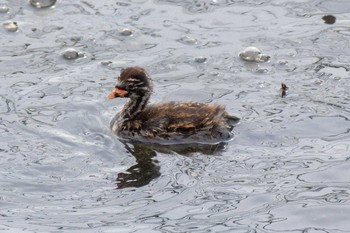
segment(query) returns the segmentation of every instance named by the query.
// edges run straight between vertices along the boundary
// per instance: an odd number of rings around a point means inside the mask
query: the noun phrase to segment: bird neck
[[[121,112],[121,116],[124,121],[126,121],[133,120],[139,113],[143,111],[147,104],[150,97],[150,93],[147,93],[147,94],[140,96],[135,96],[131,97],[127,103],[125,105],[122,111]]]

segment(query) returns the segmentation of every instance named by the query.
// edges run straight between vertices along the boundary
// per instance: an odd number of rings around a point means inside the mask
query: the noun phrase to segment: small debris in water
[[[257,62],[265,62],[269,60],[270,58],[271,57],[265,54],[262,54],[261,50],[255,47],[251,46],[243,50],[239,55],[244,61]]]
[[[202,56],[198,56],[200,57],[196,57],[195,60],[194,58],[195,62],[200,63],[205,63],[207,60],[207,58]]]
[[[261,54],[260,59],[259,61],[262,62],[266,62],[270,60],[270,56],[265,54]]]
[[[37,8],[46,8],[54,6],[56,2],[56,0],[30,0],[31,5]]]
[[[78,58],[79,56],[80,58],[80,55],[77,50],[76,50],[73,48],[68,48],[68,49],[64,51],[62,55],[65,59],[69,60],[73,60]]]
[[[9,21],[7,23],[6,21],[3,25],[5,29],[9,32],[15,32],[19,29],[18,28],[17,22]]]
[[[8,6],[4,4],[0,4],[0,13],[8,13],[9,11],[9,7]]]
[[[287,93],[288,88],[286,84],[282,83],[281,86],[281,97],[284,98],[282,97],[286,96],[286,91]]]
[[[336,21],[336,17],[332,15],[325,15],[327,16],[323,16],[322,18],[326,24],[334,24]]]
[[[131,29],[127,28],[122,28],[124,29],[120,29],[119,32],[121,35],[126,36],[130,36],[134,33],[133,32]]]

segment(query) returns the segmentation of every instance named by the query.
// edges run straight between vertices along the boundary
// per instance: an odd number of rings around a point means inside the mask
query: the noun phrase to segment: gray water
[[[1,82],[0,92],[0,232],[284,232],[322,233],[327,232],[350,232],[350,159],[349,83],[350,59],[350,2],[346,0],[195,0],[114,0],[94,1],[58,0],[54,7],[37,9],[24,0],[1,0],[10,10],[1,14],[0,61]],[[126,101],[119,99],[109,101],[106,97],[111,90],[121,69],[133,65],[144,67],[152,76],[155,90],[151,102],[191,100],[224,105],[230,113],[240,117],[242,122],[234,128],[235,138],[229,143],[215,147],[159,148],[155,146],[123,143],[109,130],[109,122]],[[237,55],[248,46],[256,46],[272,58],[267,62],[245,62]],[[18,31],[7,31],[3,25],[7,21],[17,22]],[[68,48],[78,51],[69,61],[62,56]],[[281,83],[289,87],[285,96],[281,96]]]

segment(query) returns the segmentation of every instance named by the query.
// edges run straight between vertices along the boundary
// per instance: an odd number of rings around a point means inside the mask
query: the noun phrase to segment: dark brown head
[[[111,99],[118,97],[127,98],[125,97],[132,98],[143,96],[152,92],[152,86],[151,81],[148,76],[146,72],[143,68],[137,67],[128,67],[122,71],[120,75],[117,80],[117,83],[114,90],[108,95],[108,98]]]

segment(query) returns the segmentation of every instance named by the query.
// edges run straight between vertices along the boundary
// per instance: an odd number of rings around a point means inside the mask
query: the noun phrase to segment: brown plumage
[[[232,136],[232,124],[238,122],[239,118],[233,116],[229,116],[224,107],[212,104],[206,104],[194,102],[187,102],[179,103],[171,102],[162,104],[148,105],[148,101],[152,92],[152,84],[150,79],[144,69],[137,67],[130,67],[122,71],[118,79],[117,85],[114,90],[109,94],[108,98],[111,99],[118,97],[129,98],[129,102],[125,104],[124,108],[111,120],[111,129],[120,137],[126,139],[133,139],[139,141],[146,141],[164,144],[185,143],[217,143],[229,140]]]

